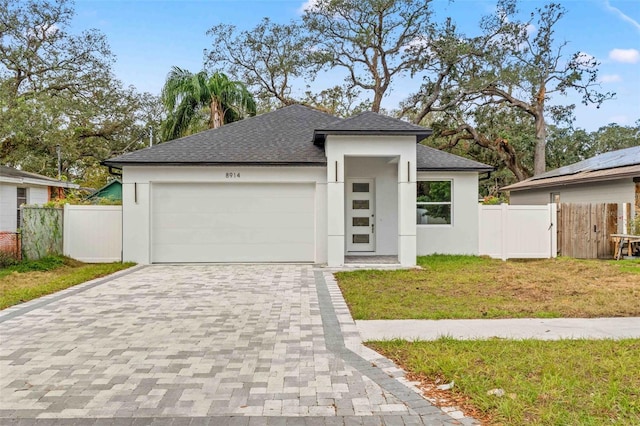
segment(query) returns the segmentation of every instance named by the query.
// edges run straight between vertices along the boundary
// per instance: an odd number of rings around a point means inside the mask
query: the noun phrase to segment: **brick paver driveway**
[[[146,267],[97,285],[88,285],[42,302],[34,302],[0,314],[0,423],[33,424],[33,419],[59,419],[38,421],[38,424],[100,424],[106,421],[121,424],[451,424],[457,423],[388,375],[345,347],[340,325],[332,303],[332,292],[320,271],[309,265],[171,265]]]

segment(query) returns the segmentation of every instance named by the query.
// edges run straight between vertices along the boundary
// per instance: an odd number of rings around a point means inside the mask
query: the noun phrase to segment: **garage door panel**
[[[315,186],[311,184],[215,184],[163,183],[152,185],[152,258],[154,262],[230,262],[315,261]]]
[[[208,213],[237,213],[248,212],[253,214],[264,213],[273,213],[282,212],[282,207],[279,203],[286,203],[288,212],[295,213],[313,213],[314,209],[313,201],[313,197],[309,196],[305,197],[277,197],[278,203],[274,203],[274,196],[269,197],[252,198],[248,199],[244,198],[215,197],[216,202],[211,204],[211,199],[200,199],[194,200],[182,199],[178,201],[171,199],[164,200],[157,202],[153,209],[163,212],[161,214]]]
[[[289,184],[271,183],[249,184],[239,184],[229,183],[222,184],[200,183],[160,183],[154,185],[154,193],[162,199],[169,197],[176,199],[187,199],[192,200],[204,198],[208,196],[235,198],[236,199],[244,199],[248,196],[261,197],[259,196],[272,197],[274,190],[279,191],[283,186],[287,186],[286,192],[280,194],[280,198],[284,198],[307,197],[309,194],[308,185],[304,184]]]
[[[314,250],[314,244],[308,244],[293,246],[289,244],[272,244],[256,245],[248,250],[246,244],[228,244],[223,247],[211,247],[207,245],[202,246],[190,256],[188,260],[181,260],[184,256],[184,252],[193,251],[193,245],[172,245],[163,249],[160,255],[154,261],[159,263],[180,262],[192,262],[196,263],[201,262],[274,262],[272,255],[270,253],[276,252],[281,253],[285,257],[287,262],[310,262],[306,254]],[[217,260],[210,260],[213,258]]]
[[[305,243],[309,241],[313,238],[313,230],[306,228],[299,228],[291,227],[289,232],[283,232],[278,229],[248,230],[238,230],[221,228],[215,229],[200,230],[192,228],[190,229],[168,229],[154,238],[154,245],[159,247],[162,246],[168,246],[177,241],[182,241],[192,244],[204,245],[233,243],[231,244],[240,244],[244,243],[248,244],[291,243]]]
[[[189,214],[187,220],[184,214],[169,214],[157,215],[155,223],[156,227],[167,229],[177,229],[181,230],[196,229],[205,231],[207,229],[242,229],[257,230],[261,229],[265,221],[264,216],[264,212],[261,214],[242,212],[236,213],[213,214],[209,212]],[[291,228],[311,228],[312,224],[306,215],[299,213],[304,213],[313,214],[309,212],[292,212],[288,213],[280,213],[267,218],[269,228],[276,228],[285,232]]]

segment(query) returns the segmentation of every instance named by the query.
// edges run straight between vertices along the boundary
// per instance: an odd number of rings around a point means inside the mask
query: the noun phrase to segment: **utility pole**
[[[57,159],[57,179],[60,180],[61,180],[61,145],[59,144],[56,145]]]
[[[151,127],[149,128],[150,132],[149,147],[152,147],[153,143],[153,128]]]

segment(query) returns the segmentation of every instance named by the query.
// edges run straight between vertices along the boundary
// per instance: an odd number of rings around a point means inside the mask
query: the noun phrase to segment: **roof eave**
[[[270,166],[296,166],[303,167],[307,166],[311,167],[316,166],[326,166],[326,161],[320,162],[267,162],[169,162],[147,161],[143,162],[129,161],[121,161],[113,162],[108,160],[100,163],[105,166],[120,169],[125,166],[206,166],[245,166],[243,167],[257,166],[261,167]]]
[[[39,179],[33,178],[20,178],[16,177],[0,176],[0,182],[20,184],[27,185],[44,186],[61,187],[63,188],[78,189],[80,185],[62,181],[50,180]]]
[[[530,183],[519,186],[520,183],[509,185],[499,189],[501,191],[516,191],[532,189],[545,188],[595,182],[616,180],[637,177],[637,172],[630,172],[628,173],[624,173],[601,176],[584,176],[569,178],[563,181],[557,181],[551,182],[546,179],[556,179],[559,177],[553,177],[545,179],[533,180]]]
[[[490,172],[495,171],[495,167],[418,167],[416,171],[452,171],[473,172]]]
[[[414,130],[333,130],[319,129],[314,131],[313,140],[314,145],[323,146],[328,135],[356,135],[379,136],[416,136],[416,143],[420,142],[434,133],[431,129],[425,129],[424,131]]]

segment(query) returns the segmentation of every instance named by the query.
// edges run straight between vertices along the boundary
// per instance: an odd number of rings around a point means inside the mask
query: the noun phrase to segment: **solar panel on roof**
[[[627,166],[636,164],[640,164],[640,146],[637,146],[601,154],[585,160],[566,166],[555,169],[536,176],[531,179],[535,180],[552,177],[574,174],[585,171],[592,171]]]

